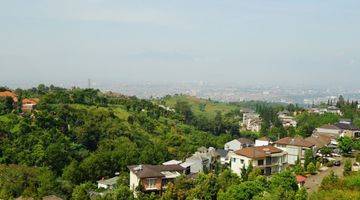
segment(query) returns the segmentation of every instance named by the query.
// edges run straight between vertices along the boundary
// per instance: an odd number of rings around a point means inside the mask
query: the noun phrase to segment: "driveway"
[[[308,192],[309,193],[311,193],[317,191],[320,186],[322,181],[325,176],[329,175],[331,170],[333,170],[336,175],[340,177],[344,176],[343,175],[343,161],[346,160],[342,157],[340,158],[335,159],[337,160],[341,160],[341,166],[336,166],[328,168],[324,171],[318,172],[318,174],[314,175],[308,177],[304,185]]]

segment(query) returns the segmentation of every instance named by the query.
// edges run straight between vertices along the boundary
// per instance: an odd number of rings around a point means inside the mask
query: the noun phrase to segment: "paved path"
[[[335,174],[339,176],[339,177],[343,177],[343,165],[346,158],[340,157],[342,158],[338,158],[335,160],[340,160],[341,162],[341,166],[337,166],[331,167],[324,171],[318,173],[318,174],[308,177],[305,183],[305,188],[307,189],[308,193],[311,193],[317,191],[320,186],[322,181],[325,176],[329,175],[330,171],[333,170]],[[354,162],[354,159],[352,159],[352,162]]]

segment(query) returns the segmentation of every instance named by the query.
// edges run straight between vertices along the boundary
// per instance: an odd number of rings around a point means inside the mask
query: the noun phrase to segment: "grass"
[[[176,95],[174,96],[168,97],[164,99],[166,106],[174,107],[177,101],[185,101],[189,103],[192,109],[195,114],[205,114],[211,117],[214,117],[217,111],[219,111],[223,113],[227,113],[238,108],[237,106],[222,102],[216,102],[206,99],[201,99],[196,97],[185,95]],[[202,105],[205,105],[205,109],[203,111],[201,108]]]

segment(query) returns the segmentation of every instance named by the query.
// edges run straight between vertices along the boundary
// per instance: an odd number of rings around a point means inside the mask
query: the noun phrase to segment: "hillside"
[[[221,102],[217,102],[207,99],[203,99],[191,96],[185,95],[176,95],[172,96],[168,96],[161,99],[160,103],[164,103],[167,106],[174,108],[177,102],[181,101],[188,102],[191,107],[191,108],[195,114],[204,114],[209,116],[210,117],[215,117],[217,111],[218,112],[227,113],[235,110],[240,108],[237,106],[232,104]]]
[[[199,146],[208,146],[219,147],[232,137],[227,135],[215,136],[184,123],[182,114],[170,112],[149,101],[135,98],[108,96],[97,90],[76,88],[68,90],[61,88],[40,86],[29,90],[15,90],[20,102],[22,98],[35,97],[41,99],[34,111],[22,113],[15,104],[1,103],[0,124],[0,163],[4,165],[0,167],[2,177],[9,177],[5,179],[0,178],[0,199],[9,199],[25,195],[35,197],[40,197],[50,194],[56,194],[67,199],[71,196],[75,187],[83,183],[89,182],[93,183],[104,177],[111,177],[117,172],[126,177],[128,173],[126,166],[136,164],[158,164],[171,159],[183,159],[194,152]],[[19,180],[17,185],[7,181],[9,178]],[[7,167],[8,164],[15,164],[19,167]],[[40,167],[39,170],[31,167]],[[22,178],[18,178],[16,174]]]

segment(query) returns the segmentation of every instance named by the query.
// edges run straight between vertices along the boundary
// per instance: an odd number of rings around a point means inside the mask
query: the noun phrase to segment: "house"
[[[244,128],[246,130],[255,132],[259,132],[261,128],[261,125],[262,121],[259,114],[253,113],[254,112],[251,112],[247,113],[243,113],[243,119],[241,124],[240,124],[242,128]]]
[[[110,190],[114,188],[116,185],[119,178],[117,175],[116,177],[115,177],[108,179],[104,179],[104,178],[101,180],[97,181],[98,185],[98,189],[102,188],[105,189],[110,189]]]
[[[180,165],[186,169],[186,171],[185,169],[186,174],[194,174],[202,172],[211,170],[215,168],[215,164],[220,161],[220,155],[217,153],[215,148],[211,147],[207,148],[203,147],[199,147],[197,152],[196,152],[190,157],[185,159],[185,162],[181,163]]]
[[[182,162],[183,161],[175,160],[172,160],[162,163],[164,165],[172,165],[181,164]]]
[[[304,139],[309,142],[314,144],[314,148],[315,152],[318,152],[318,150],[324,147],[335,147],[337,146],[332,146],[332,138],[328,136],[324,135],[313,135]]]
[[[340,109],[335,106],[329,106],[327,109],[327,113],[331,113],[335,114],[342,115],[342,113]]]
[[[234,152],[231,156],[231,168],[232,172],[240,176],[241,176],[241,171],[243,168],[247,169],[251,164],[255,168],[259,168],[264,175],[268,175],[280,172],[285,168],[286,164],[286,152],[278,148],[271,146],[261,146],[257,147],[247,147]]]
[[[300,175],[296,175],[296,180],[299,188],[304,186],[305,183],[307,178],[304,176]]]
[[[329,124],[325,124],[327,125],[324,125],[318,128],[316,128],[313,135],[324,135],[328,136],[332,138],[336,138],[340,137],[342,132],[340,128],[334,125]]]
[[[295,127],[297,126],[297,122],[294,117],[293,117],[289,115],[291,113],[284,111],[280,112],[279,111],[278,116],[279,119],[282,123],[283,127]]]
[[[23,112],[31,111],[35,108],[39,101],[39,99],[37,98],[26,98],[22,100],[22,106],[21,108]]]
[[[227,151],[236,151],[245,147],[247,147],[254,146],[254,142],[252,140],[245,138],[239,138],[228,142],[224,145],[224,149]]]
[[[136,194],[137,189],[138,189],[144,192],[151,192],[162,193],[166,188],[167,183],[174,181],[174,179],[180,176],[184,173],[184,168],[179,165],[133,165],[127,167],[130,171],[130,189]]]
[[[223,149],[218,149],[216,150],[220,157],[220,164],[225,165],[230,163],[229,156],[228,157],[229,153],[227,150]]]
[[[287,160],[288,164],[294,165],[299,158],[302,163],[303,163],[304,158],[306,149],[311,149],[312,151],[315,145],[315,144],[304,139],[300,137],[286,137],[274,142],[275,146],[276,147],[286,152],[287,152]]]
[[[266,146],[270,145],[271,141],[269,138],[265,137],[262,137],[255,140],[255,146]]]
[[[13,92],[9,91],[2,91],[4,92],[0,92],[0,99],[1,97],[4,98],[8,97],[12,98],[12,99],[15,105],[18,101],[17,95]]]
[[[314,134],[315,135],[326,135],[331,137],[335,139],[339,137],[342,137],[347,136],[353,138],[359,138],[360,136],[360,129],[354,125],[351,121],[352,120],[342,119],[339,122],[331,125],[331,124],[324,125],[320,127],[315,129]]]

